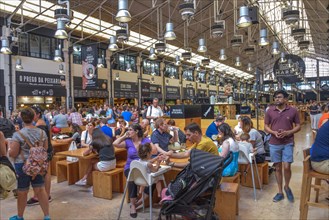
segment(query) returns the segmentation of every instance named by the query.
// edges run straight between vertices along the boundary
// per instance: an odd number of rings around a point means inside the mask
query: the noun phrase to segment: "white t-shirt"
[[[163,113],[160,107],[159,106],[155,107],[153,105],[151,109],[151,106],[149,106],[147,110],[147,112],[146,116],[158,117],[162,117],[163,115]],[[151,124],[153,121],[153,119],[151,119]]]
[[[92,142],[91,138],[91,134],[90,136],[89,131],[87,134],[87,139],[86,136],[86,131],[87,133],[86,129],[85,131],[82,131],[81,137],[81,141],[85,141],[86,144],[90,144]]]

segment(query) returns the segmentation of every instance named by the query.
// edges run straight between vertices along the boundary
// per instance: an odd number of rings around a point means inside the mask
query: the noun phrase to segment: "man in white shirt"
[[[148,107],[147,111],[146,118],[150,120],[150,124],[152,132],[154,129],[154,123],[156,119],[163,116],[163,113],[160,106],[158,106],[158,98],[154,98],[153,100],[153,104]]]

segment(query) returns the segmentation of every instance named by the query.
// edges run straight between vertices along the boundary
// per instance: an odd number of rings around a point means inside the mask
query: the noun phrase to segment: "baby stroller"
[[[231,162],[233,157],[231,152],[226,158],[221,157],[196,149],[192,149],[190,156],[190,164],[185,167],[177,176],[175,180],[171,181],[167,188],[162,190],[162,207],[159,216],[160,220],[163,214],[167,219],[171,219],[172,215],[181,215],[188,219],[204,219],[208,220],[213,219],[217,219],[216,215],[213,213],[213,209],[215,202],[215,195],[221,179],[223,169]]]

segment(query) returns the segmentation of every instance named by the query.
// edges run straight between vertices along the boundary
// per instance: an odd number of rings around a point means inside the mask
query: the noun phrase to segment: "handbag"
[[[72,141],[69,148],[69,152],[71,150],[77,150],[77,146],[75,141]],[[74,157],[67,156],[66,159],[68,162],[77,162],[78,160],[78,158]]]

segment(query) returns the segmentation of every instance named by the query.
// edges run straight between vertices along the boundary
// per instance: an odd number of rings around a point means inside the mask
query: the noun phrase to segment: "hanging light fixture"
[[[115,18],[117,21],[125,23],[131,21],[131,16],[128,10],[128,0],[118,0],[118,11]]]
[[[67,39],[68,37],[68,35],[66,31],[65,30],[65,21],[60,18],[58,18],[57,21],[57,29],[55,33],[54,37],[58,39]]]
[[[151,68],[151,71],[150,75],[155,76],[156,75],[155,68],[153,65]]]
[[[61,56],[61,51],[58,49],[56,49],[54,55],[54,61],[57,62],[63,62],[63,60]]]
[[[197,50],[197,51],[201,53],[205,53],[207,50],[207,48],[205,44],[205,39],[204,38],[200,38],[199,41],[199,46]]]
[[[110,43],[108,47],[109,50],[114,52],[115,51],[119,50],[119,47],[117,45],[117,41],[116,36],[111,36],[110,39]]]
[[[115,80],[120,80],[119,73],[118,71],[115,75]]]
[[[63,64],[60,64],[59,67],[58,73],[61,74],[65,74],[64,68]]]
[[[177,55],[176,58],[175,66],[176,64],[176,66],[180,66],[181,65],[180,56]]]
[[[280,63],[284,63],[287,62],[286,58],[285,57],[285,53],[283,52],[281,52],[281,57],[279,61]]]
[[[201,62],[197,62],[196,65],[195,71],[196,69],[196,71],[200,71],[201,70],[200,63]]]
[[[235,66],[240,67],[242,64],[240,60],[240,57],[236,57],[236,59]]]
[[[129,63],[127,63],[126,71],[128,72],[132,72],[131,64]]]
[[[15,69],[18,70],[22,70],[23,68],[23,66],[21,64],[21,60],[19,57],[16,61]]]
[[[97,68],[104,68],[103,59],[102,58],[98,58],[98,61]]]
[[[247,71],[249,72],[253,71],[253,68],[251,63],[248,63]]]
[[[12,52],[10,48],[9,47],[9,41],[7,37],[3,37],[1,41],[2,42],[2,46],[0,52],[4,54],[12,54]]]
[[[172,23],[166,23],[166,31],[164,37],[167,40],[175,40],[176,38],[176,34],[174,32],[174,24]]]
[[[157,59],[157,55],[155,54],[155,50],[152,46],[150,49],[150,53],[149,58],[151,60],[156,60]]]
[[[271,53],[274,55],[278,55],[280,52],[279,47],[279,43],[276,41],[274,41],[272,45],[272,49]]]
[[[237,26],[241,28],[249,27],[252,23],[252,22],[249,16],[249,8],[246,6],[241,6],[239,10],[240,18],[238,19]]]
[[[269,44],[269,42],[267,38],[267,30],[268,29],[264,28],[260,30],[260,37],[259,46],[265,46]]]
[[[220,49],[220,53],[219,60],[222,60],[223,61],[227,59],[227,56],[225,54],[225,49]]]

